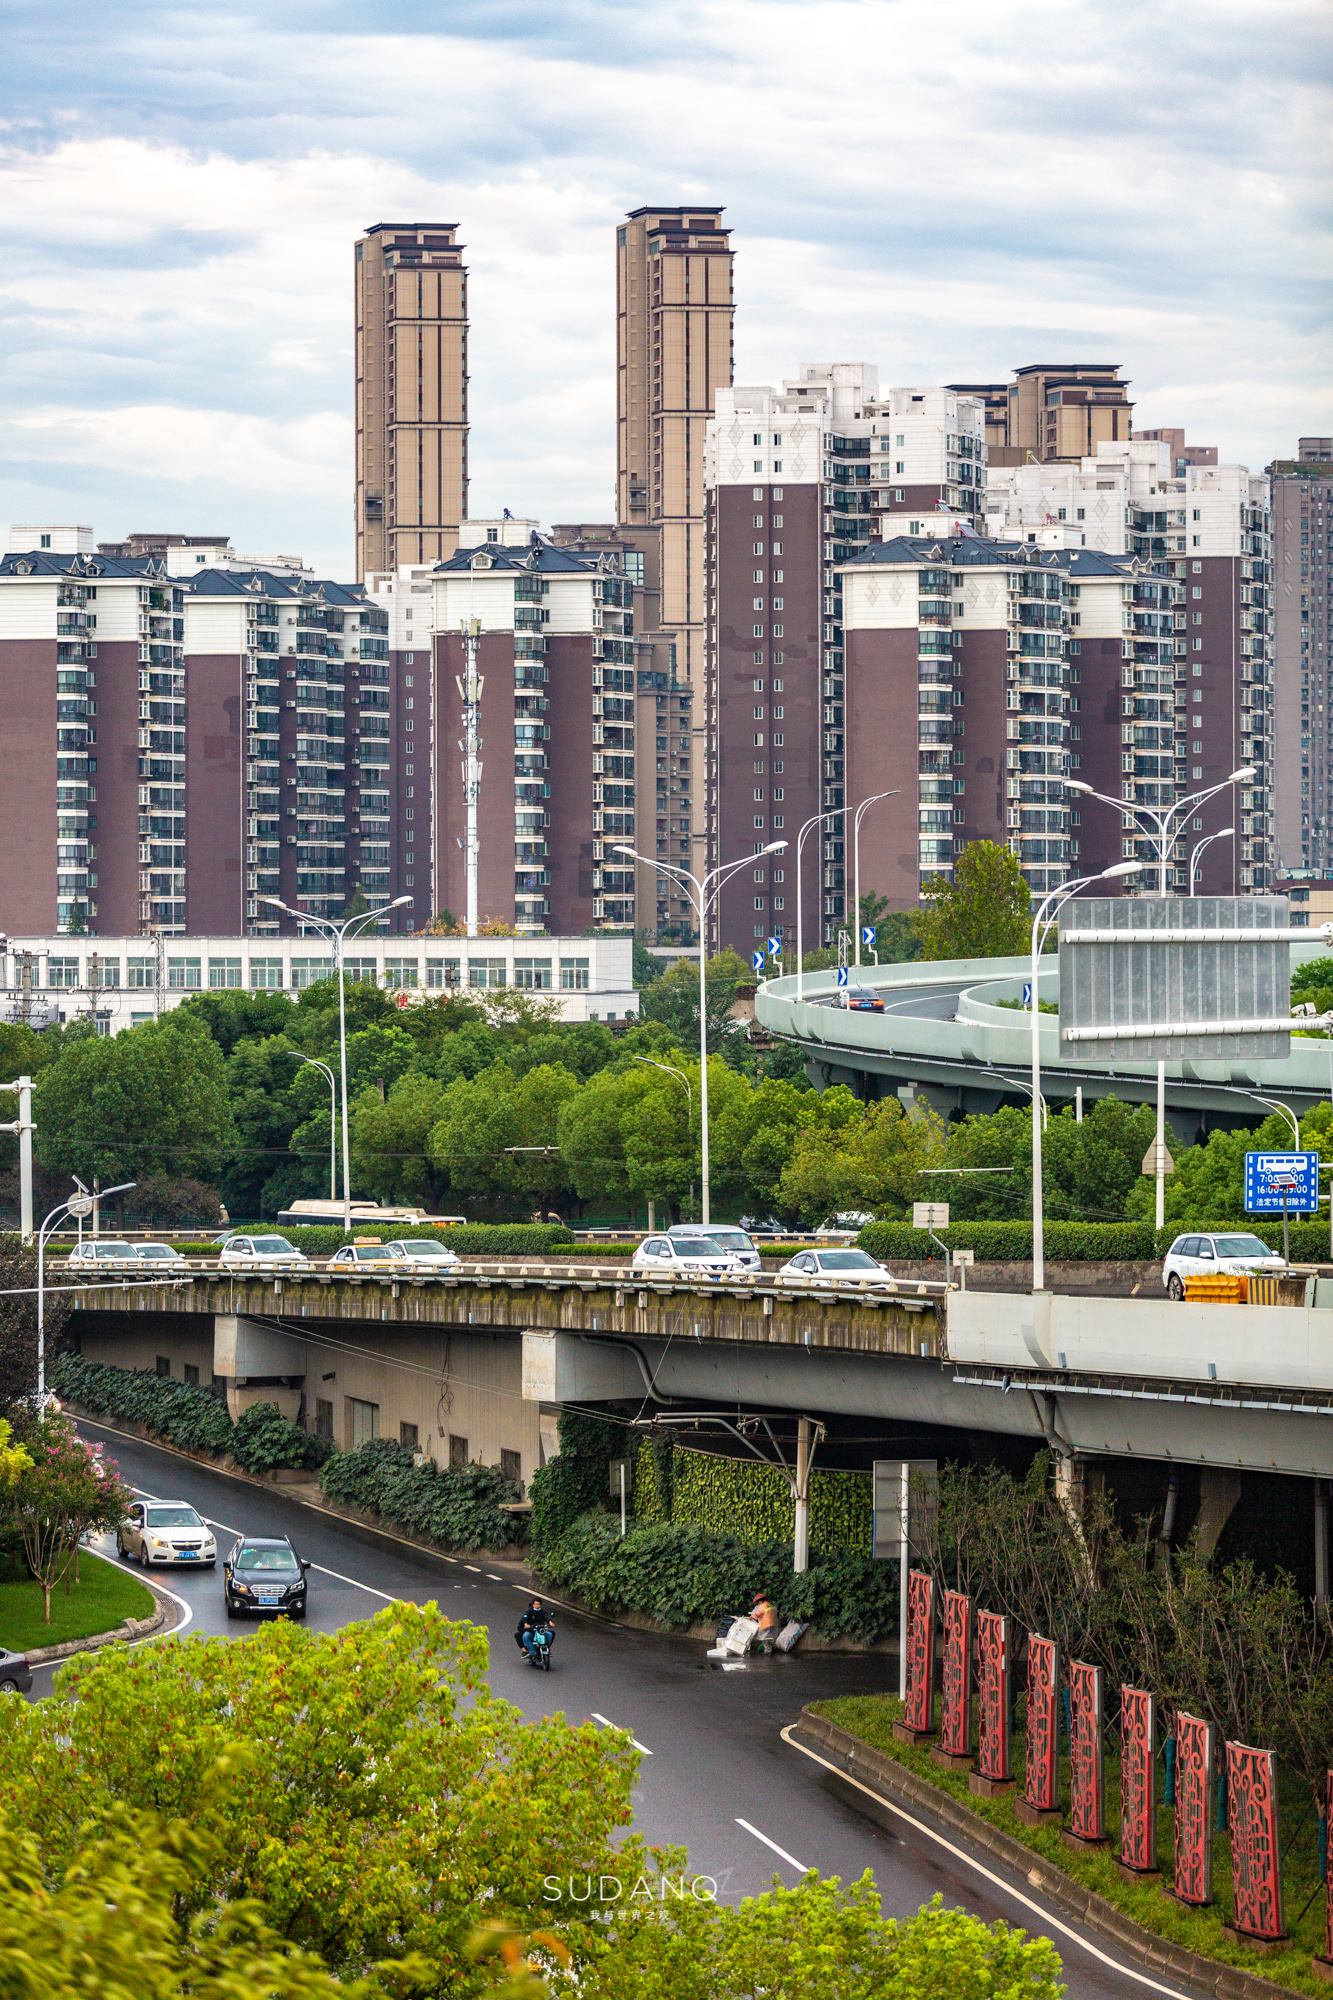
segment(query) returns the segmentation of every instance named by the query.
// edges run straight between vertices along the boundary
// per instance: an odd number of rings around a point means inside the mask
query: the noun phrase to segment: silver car
[[[248,1235],[236,1234],[229,1237],[219,1252],[220,1268],[231,1270],[273,1270],[309,1268],[309,1259],[282,1235]]]
[[[72,1249],[68,1261],[69,1269],[109,1266],[159,1272],[167,1272],[186,1268],[186,1259],[170,1245],[163,1243],[131,1243],[122,1239],[87,1239]]]
[[[723,1225],[714,1228],[700,1224],[674,1225],[668,1232],[670,1239],[677,1243],[706,1240],[734,1256],[744,1270],[758,1272],[761,1268],[760,1256],[749,1235],[741,1228]]]
[[[649,1236],[636,1249],[630,1262],[633,1269],[665,1276],[677,1275],[684,1278],[703,1276],[729,1276],[738,1274],[744,1269],[738,1258],[708,1237],[677,1238],[665,1236]]]
[[[142,1501],[133,1502],[127,1517],[116,1529],[117,1554],[125,1561],[138,1561],[142,1567],[173,1564],[214,1567],[218,1551],[213,1531],[188,1502]]]
[[[859,1285],[894,1282],[893,1273],[863,1250],[851,1247],[821,1248],[802,1251],[787,1262],[778,1273],[780,1280],[802,1280],[829,1285]]]

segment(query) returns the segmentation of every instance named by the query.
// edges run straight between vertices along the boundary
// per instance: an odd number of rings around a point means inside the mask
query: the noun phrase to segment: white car
[[[229,1237],[219,1252],[219,1266],[224,1269],[243,1269],[270,1270],[310,1268],[310,1260],[284,1237],[279,1235],[237,1235]]]
[[[741,1228],[723,1225],[713,1228],[700,1224],[674,1225],[668,1232],[671,1242],[680,1244],[705,1240],[736,1257],[742,1269],[757,1273],[761,1268],[760,1256],[749,1235]]]
[[[353,1270],[384,1274],[421,1275],[461,1269],[461,1261],[454,1252],[428,1242],[393,1241],[388,1243],[355,1244],[341,1248],[330,1259],[328,1268],[331,1273]]]
[[[68,1261],[70,1268],[107,1265],[164,1271],[185,1268],[185,1258],[170,1245],[163,1243],[132,1243],[122,1240],[89,1239],[71,1249]]]
[[[809,1249],[798,1253],[781,1268],[778,1274],[780,1279],[802,1279],[808,1282],[818,1281],[829,1285],[874,1282],[893,1282],[893,1273],[863,1250],[851,1247]]]
[[[631,1260],[632,1268],[668,1276],[675,1274],[685,1277],[736,1275],[744,1269],[738,1257],[708,1237],[698,1236],[679,1238],[663,1235],[648,1237],[637,1247]]]
[[[438,1272],[457,1272],[463,1268],[462,1260],[454,1250],[434,1239],[395,1239],[382,1247],[400,1255],[410,1269],[419,1274]]]
[[[116,1528],[117,1553],[123,1560],[138,1562],[145,1568],[163,1563],[214,1567],[217,1554],[214,1532],[189,1503],[164,1501],[137,1501],[131,1506],[126,1519]]]
[[[1182,1235],[1174,1241],[1163,1262],[1162,1283],[1173,1300],[1185,1299],[1185,1278],[1203,1275],[1235,1275],[1252,1271],[1269,1272],[1286,1270],[1286,1260],[1254,1234],[1229,1232],[1203,1235]]]

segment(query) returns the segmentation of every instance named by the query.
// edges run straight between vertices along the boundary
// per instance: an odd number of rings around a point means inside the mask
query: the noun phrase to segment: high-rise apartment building
[[[1216,466],[1218,462],[1218,448],[1186,444],[1184,429],[1168,427],[1133,431],[1133,438],[1137,441],[1161,442],[1167,445],[1170,456],[1170,465],[1175,477],[1183,477],[1191,466]]]
[[[1127,443],[1131,436],[1133,405],[1117,364],[1030,364],[1016,369],[1010,384],[950,384],[956,392],[984,401],[988,458],[992,466],[1093,456],[1101,443]]]
[[[468,478],[467,351],[467,277],[454,224],[380,224],[369,227],[355,245],[355,307],[356,559],[358,576],[452,556],[467,509]]]
[[[796,832],[809,819],[845,806],[845,759],[842,564],[916,512],[918,529],[944,513],[973,525],[985,491],[984,407],[949,390],[879,389],[877,370],[863,363],[807,364],[780,388],[722,390],[708,434],[708,834],[710,867],[787,837],[792,851],[756,863],[727,883],[718,907],[715,940],[745,951],[771,934],[795,931]],[[829,940],[848,912],[848,883],[842,823],[835,817],[808,839],[802,855],[802,929],[806,948]]]
[[[1309,871],[1317,876],[1333,873],[1333,634],[1331,630],[1330,569],[1333,565],[1333,438],[1301,437],[1296,459],[1275,461],[1268,469],[1272,490],[1274,763],[1279,781],[1275,788],[1276,843],[1282,872]]]

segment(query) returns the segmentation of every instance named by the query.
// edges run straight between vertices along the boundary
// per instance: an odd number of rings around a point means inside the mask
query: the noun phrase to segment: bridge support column
[[[802,1415],[798,1420],[795,1495],[794,1570],[800,1574],[808,1569],[809,1498],[811,1426],[808,1418]]]
[[[1314,1552],[1315,1602],[1318,1610],[1327,1616],[1329,1601],[1329,1557],[1328,1506],[1329,1482],[1318,1478],[1315,1483],[1315,1548]]]
[[[1242,1477],[1240,1472],[1225,1468],[1204,1466],[1200,1470],[1200,1507],[1197,1525],[1199,1537],[1199,1553],[1206,1559],[1210,1559],[1215,1551],[1223,1531],[1241,1497]]]

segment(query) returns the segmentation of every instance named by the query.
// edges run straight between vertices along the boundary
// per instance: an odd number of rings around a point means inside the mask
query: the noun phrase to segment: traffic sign
[[[1032,986],[1030,982],[1025,982],[1023,986],[1023,1004],[1024,1008],[1030,1008],[1032,1003]]]
[[[840,988],[848,986],[848,968],[844,965],[838,967],[837,972],[837,984]]]
[[[1244,1191],[1246,1213],[1316,1213],[1318,1205],[1319,1156],[1316,1152],[1299,1151],[1281,1152],[1247,1152],[1244,1157]]]
[[[757,973],[762,971],[765,963],[763,952],[756,950],[752,952],[752,969]]]
[[[779,937],[770,936],[767,941],[767,949],[770,956],[776,957],[781,955],[782,942]]]
[[[919,1229],[944,1229],[949,1227],[950,1207],[949,1203],[937,1203],[926,1202],[913,1204],[913,1227]]]
[[[867,925],[862,927],[861,934],[862,944],[869,947],[874,945],[876,940],[876,931],[874,926]]]
[[[1158,1143],[1155,1139],[1146,1151],[1142,1162],[1141,1171],[1143,1175],[1156,1178],[1158,1170]],[[1161,1150],[1162,1162],[1161,1169],[1163,1176],[1175,1173],[1175,1162],[1166,1144],[1162,1141]]]

